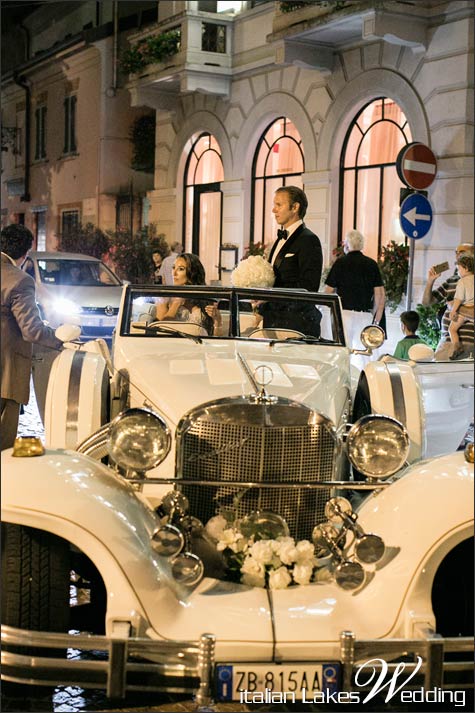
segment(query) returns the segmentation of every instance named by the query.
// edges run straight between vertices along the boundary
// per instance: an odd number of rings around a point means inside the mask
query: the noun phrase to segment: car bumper
[[[194,694],[197,704],[204,705],[213,701],[215,690],[215,637],[211,634],[203,634],[199,641],[189,642],[130,637],[128,622],[118,622],[112,636],[60,634],[30,631],[2,625],[1,680],[34,685],[75,685],[85,688],[105,689],[110,698],[124,698],[127,692],[163,692],[175,694]],[[473,654],[474,641],[472,637],[441,638],[435,634],[416,639],[357,640],[352,632],[342,631],[340,638],[339,662],[341,667],[340,691],[356,691],[354,676],[360,665],[370,660],[377,672],[387,667],[390,676],[397,666],[396,661],[404,656],[405,662],[404,680],[409,680],[411,671],[416,671],[416,658],[421,656],[422,662],[418,672],[422,679],[414,679],[407,688],[422,687],[426,690],[449,688],[473,688]],[[50,649],[68,649],[67,659],[56,658]],[[44,655],[29,655],[28,650],[32,647],[46,648]],[[82,652],[95,651],[95,660],[82,659]],[[6,649],[15,646],[15,653]]]

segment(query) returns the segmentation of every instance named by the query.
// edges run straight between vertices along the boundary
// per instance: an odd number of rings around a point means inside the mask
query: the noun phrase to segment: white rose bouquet
[[[210,519],[205,528],[206,533],[215,543],[217,550],[223,554],[229,579],[253,586],[274,589],[283,589],[291,585],[306,585],[315,579],[317,564],[313,545],[309,540],[296,541],[288,535],[288,527],[284,520],[274,513],[257,512],[239,520],[233,520],[232,511],[226,511]]]
[[[231,277],[233,286],[238,287],[273,287],[275,280],[275,274],[272,266],[265,258],[260,255],[250,255],[249,257],[241,261],[233,271]]]

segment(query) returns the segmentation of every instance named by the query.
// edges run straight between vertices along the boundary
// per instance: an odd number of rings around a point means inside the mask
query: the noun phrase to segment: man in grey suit
[[[0,234],[1,264],[1,402],[0,410],[1,450],[11,447],[17,434],[20,404],[27,404],[29,400],[30,380],[32,361],[32,343],[37,343],[60,351],[63,343],[55,335],[54,331],[45,325],[41,319],[35,300],[35,284],[33,279],[20,269],[32,245],[33,235],[24,225],[12,224],[3,229]]]
[[[278,232],[278,237],[271,249],[269,256],[276,277],[274,287],[293,288],[315,292],[319,291],[323,260],[320,239],[304,224],[303,219],[306,213],[308,202],[306,195],[301,188],[294,186],[284,186],[277,189],[274,196],[273,213],[277,222],[281,227]],[[275,327],[294,329],[316,337],[320,336],[321,313],[312,305],[307,306],[293,302],[289,299],[287,303],[274,301],[263,308],[264,328]]]

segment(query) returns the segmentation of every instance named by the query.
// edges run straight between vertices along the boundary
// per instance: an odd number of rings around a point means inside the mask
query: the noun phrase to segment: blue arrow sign
[[[416,240],[422,238],[428,233],[432,226],[433,214],[432,206],[429,200],[424,196],[417,193],[412,193],[401,203],[399,220],[402,229],[405,235]]]

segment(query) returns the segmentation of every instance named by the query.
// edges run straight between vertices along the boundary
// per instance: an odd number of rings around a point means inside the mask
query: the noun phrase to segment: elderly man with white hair
[[[354,348],[361,348],[360,335],[362,329],[370,323],[379,324],[382,318],[385,304],[385,292],[381,275],[377,262],[363,254],[364,237],[358,230],[350,230],[345,237],[343,245],[345,255],[337,259],[332,266],[326,279],[325,293],[338,293],[342,303],[343,314],[349,345]]]

